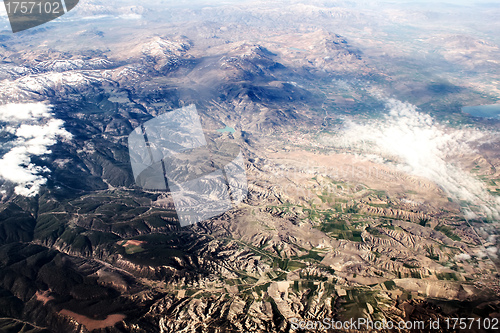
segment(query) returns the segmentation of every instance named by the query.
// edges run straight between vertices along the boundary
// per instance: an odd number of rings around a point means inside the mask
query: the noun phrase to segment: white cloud
[[[486,252],[487,252],[489,256],[496,259],[498,256],[498,250],[497,248],[492,246],[493,247],[490,247],[486,248]]]
[[[9,104],[0,106],[0,121],[11,122],[36,119],[41,118],[50,118],[50,110],[46,105],[42,103],[22,104],[14,104]]]
[[[467,202],[469,207],[464,207],[464,213],[470,218],[477,214],[500,220],[500,200],[489,193],[483,183],[469,173],[447,161],[452,157],[473,153],[470,143],[482,139],[486,140],[486,134],[470,129],[455,129],[444,126],[434,121],[431,116],[418,112],[416,106],[393,99],[386,100],[389,111],[382,119],[363,124],[353,122],[349,124],[342,137],[343,145],[357,147],[363,154],[370,155],[376,154],[383,157],[388,161],[392,161],[399,168],[406,172],[429,179],[440,185],[447,195],[456,201]]]
[[[480,258],[484,258],[489,257],[495,259],[499,258],[498,257],[498,248],[493,246],[485,248],[484,247],[476,250],[476,256]]]
[[[35,196],[46,181],[42,174],[51,171],[45,168],[36,165],[31,162],[31,156],[40,156],[50,154],[49,147],[57,143],[57,138],[61,138],[70,139],[72,135],[63,128],[64,122],[58,119],[54,119],[50,111],[50,107],[45,104],[39,103],[32,103],[30,104],[9,104],[0,106],[0,129],[15,136],[15,140],[2,144],[9,149],[0,159],[0,177],[12,183],[16,184],[15,193],[24,196]]]
[[[471,256],[469,254],[465,253],[460,253],[462,254],[458,254],[455,256],[455,260],[459,261],[463,261],[470,260],[471,258]]]

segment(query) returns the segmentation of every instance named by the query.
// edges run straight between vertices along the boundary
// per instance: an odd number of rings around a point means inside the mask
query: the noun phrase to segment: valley
[[[464,106],[498,103],[497,88],[481,85],[480,81],[496,82],[499,66],[489,60],[498,50],[492,38],[452,37],[453,29],[427,40],[436,27],[419,28],[413,15],[433,15],[410,7],[393,14],[397,25],[406,22],[399,34],[388,34],[390,24],[369,8],[356,10],[345,4],[308,6],[296,1],[280,14],[277,2],[253,6],[228,4],[198,10],[187,6],[176,16],[140,7],[109,7],[103,15],[135,15],[125,27],[121,20],[96,20],[53,25],[21,35],[0,34],[0,79],[2,163],[0,194],[0,329],[28,332],[291,332],[291,320],[366,318],[372,320],[421,320],[454,318],[497,318],[500,310],[498,236],[500,212],[499,123],[493,119],[479,119],[461,112]],[[228,140],[242,150],[248,184],[248,197],[234,209],[200,223],[181,228],[171,192],[146,190],[137,185],[131,168],[127,137],[135,128],[168,111],[195,104],[208,142],[214,146]],[[24,110],[42,102],[46,114],[30,120],[32,128],[46,131],[48,139],[31,147],[45,149],[43,154],[18,154],[22,111],[7,113],[5,107]],[[100,6],[76,6],[74,16],[103,11]],[[406,38],[417,26],[425,37],[412,43]],[[23,157],[7,165],[4,155]],[[43,29],[53,32],[57,38],[47,39]],[[27,189],[28,196],[19,194],[19,187]],[[27,177],[11,180],[20,172]],[[46,126],[56,120],[58,128]]]

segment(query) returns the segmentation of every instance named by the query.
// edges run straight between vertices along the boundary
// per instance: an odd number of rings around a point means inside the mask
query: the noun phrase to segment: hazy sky
[[[123,0],[80,0],[79,5],[70,13],[56,20],[56,21],[61,22],[69,19],[73,20],[81,18],[87,19],[104,14],[120,18],[130,7],[143,7],[153,9],[149,12],[157,12],[161,9],[169,10],[169,8],[185,8],[198,9],[198,8],[257,2],[261,9],[267,3],[273,8],[286,8],[286,4],[292,4],[303,3],[309,5],[321,7],[335,7],[335,6],[355,8],[360,10],[389,9],[393,6],[400,8],[410,8],[414,10],[422,9],[426,11],[439,10],[443,10],[443,5],[449,4],[452,8],[460,10],[460,6],[465,6],[464,11],[467,7],[480,5],[482,8],[486,5],[500,7],[498,0],[389,0],[319,0],[274,0],[270,1],[262,0],[227,0],[223,1],[209,0],[147,0],[143,1]],[[0,30],[10,30],[4,5],[0,5]],[[246,5],[247,9],[253,7]]]

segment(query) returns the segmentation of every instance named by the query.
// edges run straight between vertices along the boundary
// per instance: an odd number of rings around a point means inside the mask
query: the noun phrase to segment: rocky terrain
[[[322,319],[421,320],[456,317],[497,318],[499,314],[498,205],[499,182],[498,123],[465,116],[459,106],[498,102],[497,90],[477,83],[498,76],[498,67],[488,59],[497,54],[497,43],[449,33],[430,38],[426,45],[438,45],[443,67],[439,75],[426,76],[433,58],[409,56],[405,45],[395,50],[395,41],[374,38],[369,42],[355,29],[370,20],[373,13],[339,5],[304,4],[296,1],[280,13],[270,4],[206,6],[203,10],[183,6],[176,17],[169,11],[160,20],[154,10],[125,4],[117,9],[97,3],[87,3],[71,15],[139,15],[126,26],[120,21],[77,22],[44,27],[14,36],[2,31],[0,50],[1,152],[0,231],[0,330],[15,332],[290,332],[292,319]],[[210,220],[181,229],[170,192],[143,190],[134,183],[126,138],[138,126],[163,113],[195,103],[208,139],[229,140],[241,147],[245,160],[249,191],[247,199],[236,208]],[[36,137],[19,131],[22,120],[35,133],[54,121],[60,126],[53,136]],[[392,14],[398,24],[423,18],[421,12],[405,9]],[[43,138],[48,146],[40,153],[18,154],[21,143],[35,151],[34,138]],[[349,29],[333,29],[328,21],[352,22]],[[16,180],[6,172],[23,170],[29,181]],[[379,34],[385,20],[367,27]],[[20,158],[18,164],[7,164],[7,153]],[[33,103],[43,103],[48,110],[37,114]],[[21,119],[24,110],[31,108],[32,120]],[[466,62],[467,73],[452,70]],[[5,108],[15,103],[19,114]],[[375,49],[382,42],[385,55]],[[300,14],[302,24],[290,18]],[[48,31],[58,38],[45,39]],[[433,53],[433,46],[421,49]]]

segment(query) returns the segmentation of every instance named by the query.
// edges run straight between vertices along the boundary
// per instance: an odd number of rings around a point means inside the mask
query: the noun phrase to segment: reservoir
[[[223,129],[216,130],[218,131],[216,132],[225,133],[223,132],[228,132],[232,134],[236,133],[235,132],[235,129],[231,127],[227,126]]]
[[[462,108],[462,112],[469,114],[472,116],[477,117],[496,119],[500,119],[500,104],[495,104],[491,105],[473,106],[468,107],[464,107]]]

